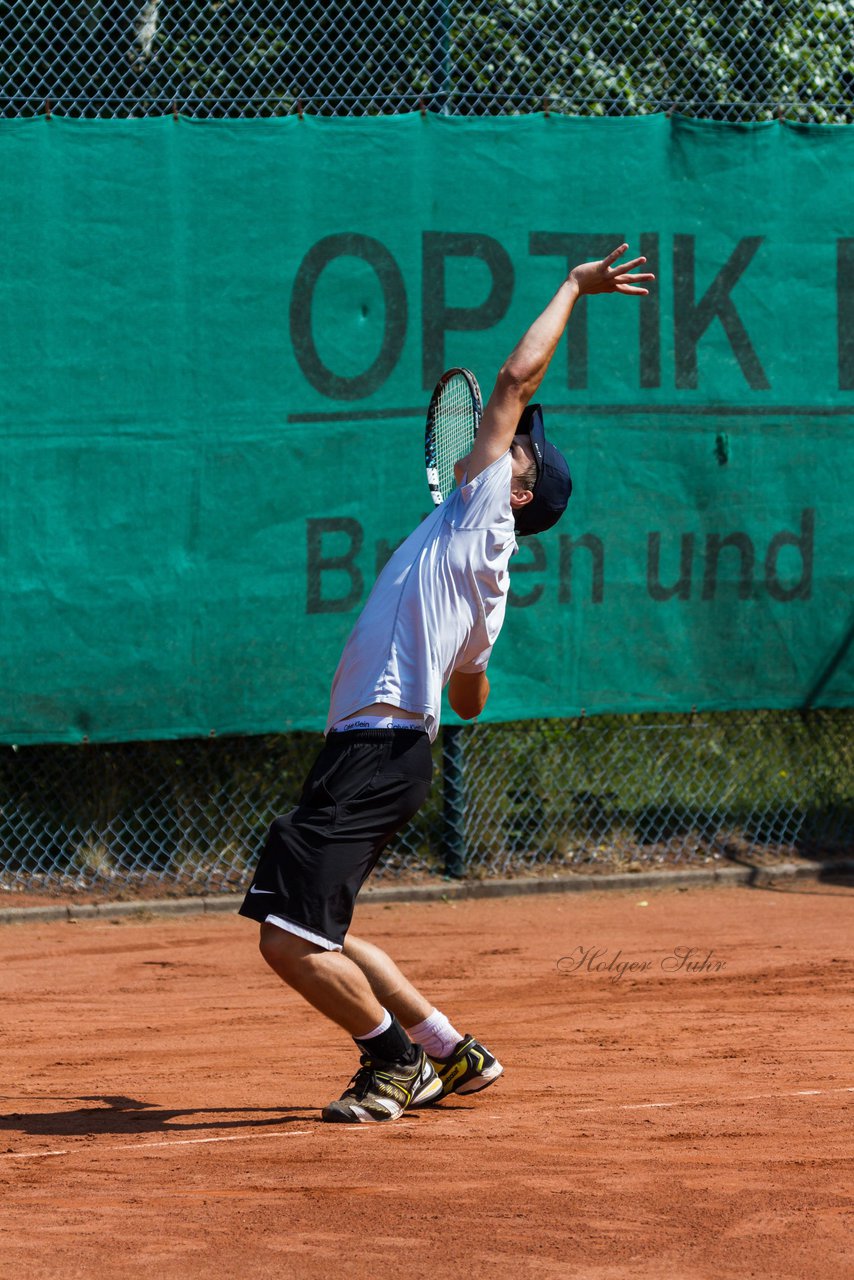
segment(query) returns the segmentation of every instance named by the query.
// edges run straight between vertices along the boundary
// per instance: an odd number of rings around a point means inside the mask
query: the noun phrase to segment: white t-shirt
[[[361,708],[381,702],[424,714],[428,735],[434,741],[440,724],[442,691],[454,670],[474,673],[485,669],[504,619],[509,581],[508,563],[516,547],[514,520],[510,503],[511,464],[509,451],[469,482],[454,490],[402,543],[381,572],[346,645],[333,680],[327,729]]]

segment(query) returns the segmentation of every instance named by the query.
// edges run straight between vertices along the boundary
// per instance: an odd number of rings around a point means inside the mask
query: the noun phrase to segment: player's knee
[[[291,983],[311,964],[315,955],[320,949],[298,936],[276,926],[266,923],[262,925],[259,940],[259,948],[262,956],[268,965],[285,981]]]
[[[295,936],[276,926],[264,923],[261,928],[259,940],[259,948],[262,956],[268,965],[280,974],[284,968],[289,968],[298,960],[298,949],[294,944],[299,941]]]

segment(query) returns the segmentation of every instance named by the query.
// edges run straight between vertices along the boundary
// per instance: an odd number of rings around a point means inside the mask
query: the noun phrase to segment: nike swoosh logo
[[[263,890],[256,888],[253,884],[249,890],[250,894],[269,894],[274,895],[276,891],[269,891]]]

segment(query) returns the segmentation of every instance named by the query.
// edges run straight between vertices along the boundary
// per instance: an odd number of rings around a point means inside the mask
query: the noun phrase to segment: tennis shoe
[[[479,1092],[493,1083],[503,1073],[503,1067],[493,1055],[470,1035],[466,1035],[447,1058],[429,1058],[441,1082],[442,1088],[441,1098],[453,1093],[464,1095]]]
[[[374,1059],[365,1052],[361,1057],[361,1066],[340,1098],[323,1108],[322,1119],[327,1122],[348,1123],[364,1123],[383,1122],[396,1119],[407,1110],[439,1099],[442,1095],[442,1083],[425,1052],[419,1049],[419,1055],[414,1065],[403,1065]]]

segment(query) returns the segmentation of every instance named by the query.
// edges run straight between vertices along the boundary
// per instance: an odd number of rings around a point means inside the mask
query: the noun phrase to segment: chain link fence
[[[563,113],[628,115],[665,111],[736,121],[785,118],[826,122],[851,121],[854,95],[854,10],[848,0],[711,0],[628,0],[619,6],[558,0],[483,0],[479,3],[427,0],[391,4],[367,0],[304,0],[298,3],[270,3],[266,0],[126,0],[120,4],[109,0],[7,0],[0,10],[0,110],[5,115],[139,116],[177,112],[197,117],[271,116],[301,112],[342,115],[389,113],[426,109],[455,114],[508,114],[546,110]]]
[[[755,712],[689,716],[643,715],[446,729],[436,749],[437,781],[431,801],[387,851],[376,874],[404,881],[444,875],[479,877],[637,867],[760,861],[781,856],[823,859],[850,852],[854,837],[854,711],[827,711],[804,714]],[[53,892],[138,897],[229,892],[246,886],[270,820],[295,804],[310,755],[320,743],[317,735],[69,747],[0,747],[0,894]]]
[[[0,114],[7,118],[54,114],[82,117],[129,117],[167,114],[236,118],[295,114],[357,115],[426,110],[458,115],[515,114],[541,110],[580,115],[629,115],[667,111],[734,122],[773,119],[844,123],[854,119],[854,10],[848,2],[723,0],[717,3],[629,0],[617,7],[548,0],[469,3],[434,0],[393,5],[359,0],[269,4],[264,0],[133,0],[129,3],[9,0],[0,10]],[[686,717],[637,716],[445,730],[437,754],[437,784],[432,801],[387,852],[377,874],[388,877],[482,876],[567,869],[739,860],[792,855],[821,858],[849,851],[854,843],[854,753],[851,711],[790,714],[760,712]],[[0,893],[80,892],[123,896],[224,892],[245,885],[269,821],[294,802],[316,737],[299,736],[76,747],[0,747]]]

